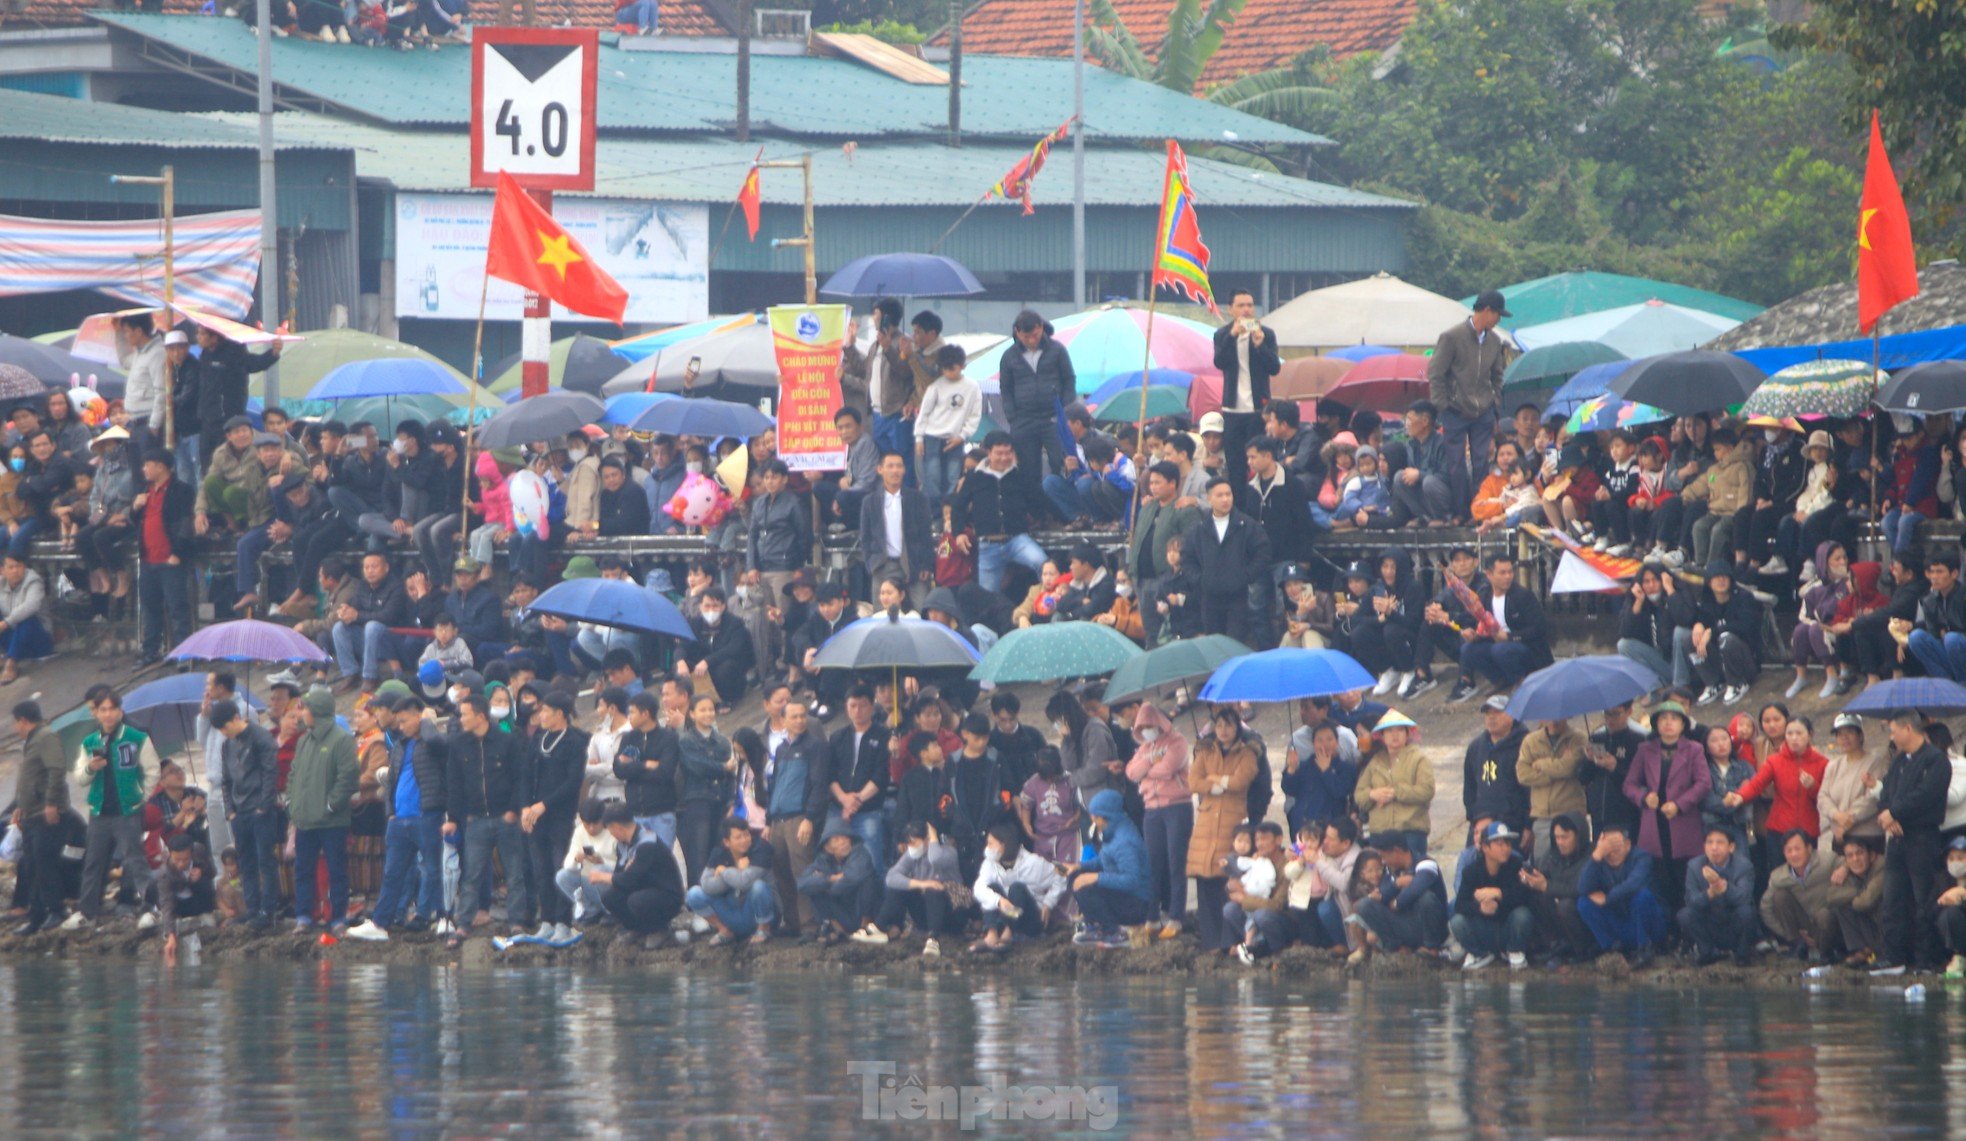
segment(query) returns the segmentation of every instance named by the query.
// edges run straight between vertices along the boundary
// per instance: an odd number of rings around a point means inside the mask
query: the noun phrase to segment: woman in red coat
[[[1781,837],[1798,828],[1813,840],[1821,834],[1817,800],[1828,758],[1812,747],[1812,727],[1807,717],[1795,716],[1786,722],[1783,746],[1765,758],[1754,776],[1724,800],[1730,809],[1755,799],[1772,786],[1773,796],[1761,841],[1771,869],[1781,862]]]

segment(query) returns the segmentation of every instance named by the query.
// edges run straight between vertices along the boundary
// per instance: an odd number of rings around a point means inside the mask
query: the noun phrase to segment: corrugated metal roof
[[[0,139],[89,144],[256,150],[256,128],[202,118],[109,103],[88,102],[60,96],[0,89]],[[302,142],[297,139],[280,144],[281,149],[346,149],[345,145],[321,139]]]
[[[805,148],[785,141],[765,144],[766,159],[796,158],[810,149],[814,159],[815,203],[821,207],[884,206],[969,206],[1028,152],[1023,147],[982,144],[953,149],[929,140],[866,144],[855,148],[851,159],[838,147]],[[732,200],[759,146],[716,139],[641,139],[603,136],[598,142],[596,195],[673,202],[726,202]],[[359,177],[385,181],[404,191],[458,191],[467,184],[467,140],[461,132],[394,129],[295,112],[277,116],[275,137],[301,146],[310,143],[354,148]],[[1190,175],[1203,207],[1406,209],[1413,203],[1332,185],[1263,172],[1190,156]],[[1136,148],[1102,147],[1088,151],[1085,197],[1093,206],[1157,206],[1164,167],[1162,154]],[[1069,150],[1060,148],[1037,179],[1033,194],[1040,215],[1066,209],[1071,186]],[[765,202],[796,206],[802,197],[798,172],[772,169],[761,177]],[[241,130],[255,122],[250,114],[224,113],[190,118]],[[980,211],[1017,212],[1016,204],[987,203]]]
[[[752,61],[752,119],[758,133],[825,138],[936,135],[946,126],[947,92],[943,88],[908,84],[850,60],[757,54]],[[274,42],[275,76],[284,98],[323,102],[378,122],[459,125],[469,121],[469,51],[461,45],[432,52],[401,53],[290,39]],[[701,134],[726,132],[734,119],[735,59],[732,55],[619,50],[605,39],[601,51],[599,108],[603,130]],[[1236,139],[1246,143],[1317,145],[1330,140],[1094,68],[1085,76],[1087,138],[1145,140],[1173,137],[1188,141]],[[966,136],[1036,139],[1070,116],[1073,69],[1064,61],[971,55],[964,60],[963,122]],[[166,49],[212,61],[243,74],[255,74],[257,49],[251,31],[236,21],[155,15],[99,14],[97,18]]]

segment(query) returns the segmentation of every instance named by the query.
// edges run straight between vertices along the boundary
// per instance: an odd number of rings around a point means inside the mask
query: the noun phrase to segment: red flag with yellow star
[[[1907,209],[1885,150],[1877,112],[1873,111],[1865,176],[1860,205],[1858,265],[1858,303],[1860,331],[1868,333],[1887,310],[1919,294],[1915,251]]]
[[[740,189],[737,200],[746,219],[749,240],[754,241],[760,224],[761,196],[760,168],[756,163],[762,159],[762,148]]]
[[[486,265],[486,275],[505,280],[547,297],[572,311],[621,323],[628,298],[627,292],[588,255],[587,251],[540,206],[527,195],[508,174],[499,174]]]

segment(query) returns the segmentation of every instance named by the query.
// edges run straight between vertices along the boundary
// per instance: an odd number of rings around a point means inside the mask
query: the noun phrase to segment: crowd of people
[[[260,714],[228,673],[209,676],[199,731],[211,791],[190,787],[102,686],[87,695],[99,730],[69,754],[30,700],[14,710],[32,772],[16,805],[23,932],[95,924],[109,904],[167,932],[204,915],[266,928],[278,916],[360,940],[425,929],[456,942],[483,930],[564,946],[600,922],[661,941],[672,928],[720,943],[792,935],[822,942],[962,941],[982,955],[1072,924],[1084,944],[1182,936],[1192,924],[1203,949],[1254,961],[1297,942],[1357,961],[1377,952],[1445,950],[1468,966],[1619,951],[1644,959],[1677,936],[1702,959],[1782,949],[1890,970],[1966,951],[1965,871],[1946,881],[1951,798],[1945,727],[1910,716],[1890,723],[1891,749],[1866,752],[1863,724],[1838,719],[1834,762],[1781,704],[1705,727],[1696,709],[1741,703],[1762,665],[1766,607],[1800,583],[1790,698],[1821,665],[1826,698],[1867,676],[1966,676],[1966,609],[1954,553],[1921,557],[1917,531],[1953,480],[1942,430],[1890,431],[1889,462],[1872,461],[1867,426],[1733,425],[1685,415],[1644,440],[1500,416],[1504,299],[1489,293],[1435,348],[1431,398],[1409,406],[1395,431],[1378,412],[1269,398],[1276,342],[1241,292],[1216,337],[1222,408],[1108,431],[1078,400],[1070,355],[1037,312],[1020,313],[1000,362],[1003,423],[972,448],[982,397],[936,315],[878,303],[873,337],[844,359],[846,471],[791,473],[768,430],[749,440],[649,437],[595,426],[559,440],[479,452],[451,424],[310,422],[245,414],[245,378],[272,363],[210,333],[124,318],[130,383],[94,431],[60,395],[15,413],[0,504],[12,541],[0,577],[6,672],[49,651],[48,582],[30,564],[36,538],[72,543],[71,604],[113,618],[133,591],[143,599],[145,659],[187,632],[189,565],[200,550],[224,552],[232,573],[209,586],[215,611],[287,621],[332,655],[330,666],[279,674]],[[984,648],[1012,629],[1050,622],[1099,621],[1148,646],[1212,632],[1249,644],[1340,647],[1369,668],[1373,688],[1306,702],[1278,766],[1245,707],[1215,706],[1189,735],[1151,701],[1103,705],[1097,684],[1048,697],[1049,735],[1023,723],[1018,697],[952,674],[876,680],[816,667],[816,651],[850,620],[876,612],[924,616]],[[1646,732],[1621,708],[1589,739],[1564,724],[1515,726],[1500,695],[1553,660],[1548,617],[1506,546],[1417,567],[1395,538],[1376,562],[1334,567],[1318,552],[1339,531],[1511,525],[1535,518],[1606,554],[1641,554],[1616,646],[1658,674]],[[1468,844],[1449,873],[1432,856],[1434,774],[1411,719],[1383,703],[1427,692],[1442,654],[1459,665],[1451,701],[1493,690],[1466,758]],[[561,620],[528,607],[556,579],[635,580],[677,604],[690,639]],[[677,561],[619,553],[607,540],[689,531],[665,508],[690,475],[728,472],[741,451],[735,510],[701,532],[704,554]],[[518,528],[510,503],[520,478],[548,489],[551,531]],[[1853,560],[1859,524],[1876,514],[1893,548],[1889,595],[1878,564]],[[846,574],[819,565],[825,535],[854,544]],[[764,699],[760,724],[726,724],[753,689]],[[1034,536],[1076,531],[1062,564]],[[231,839],[213,860],[209,812]],[[163,447],[168,390],[179,446]]]

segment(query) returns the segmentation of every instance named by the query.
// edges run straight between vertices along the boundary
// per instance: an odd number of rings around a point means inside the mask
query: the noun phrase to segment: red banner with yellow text
[[[792,471],[844,470],[846,463],[846,446],[833,422],[843,404],[840,375],[848,309],[842,304],[774,306],[767,310],[780,381],[778,416],[777,454]]]

